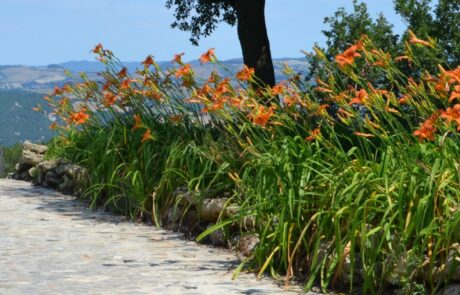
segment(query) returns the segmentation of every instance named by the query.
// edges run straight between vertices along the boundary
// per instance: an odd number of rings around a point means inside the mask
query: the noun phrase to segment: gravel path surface
[[[253,274],[242,273],[236,281],[231,280],[232,273],[238,263],[234,255],[223,250],[199,245],[193,242],[180,239],[178,235],[150,226],[132,223],[106,212],[86,208],[84,204],[50,190],[34,187],[27,183],[0,179],[0,295],[19,294],[251,294],[257,295],[268,294],[315,294],[313,293],[301,293],[297,290],[284,291],[275,283],[268,279],[257,280]]]

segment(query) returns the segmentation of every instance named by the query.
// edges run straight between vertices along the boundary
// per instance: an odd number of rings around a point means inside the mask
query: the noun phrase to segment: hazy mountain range
[[[65,63],[40,66],[6,65],[0,67],[0,145],[10,145],[28,139],[34,141],[47,141],[53,134],[48,128],[51,122],[49,117],[31,110],[38,103],[43,104],[42,97],[56,86],[79,81],[79,72],[86,72],[91,79],[98,79],[97,72],[104,70],[104,65],[96,61],[70,61]],[[202,65],[196,60],[190,62],[196,74],[200,77],[206,78],[213,70],[217,70],[221,75],[225,76],[240,70],[243,64],[242,59],[233,59],[221,62],[220,68],[210,64]],[[308,69],[308,64],[305,58],[283,58],[274,60],[275,73],[277,81],[284,80],[284,75],[282,71],[286,62],[295,72],[305,74]],[[140,67],[140,62],[122,62],[127,67],[129,72],[134,73],[136,68]],[[160,66],[165,69],[172,66],[171,62],[159,62]]]
[[[62,63],[43,66],[34,66],[12,65],[0,66],[0,89],[11,89],[32,91],[45,92],[57,85],[61,85],[78,80],[78,73],[83,72],[88,73],[90,77],[97,78],[96,73],[104,70],[104,64],[96,61],[70,61]],[[235,73],[242,68],[242,59],[233,59],[221,62],[222,68],[209,63],[204,65],[200,65],[199,61],[195,60],[190,62],[197,75],[201,77],[207,77],[213,70],[217,70],[224,75],[228,75],[223,68],[227,69],[231,73]],[[284,75],[282,71],[286,62],[295,72],[306,73],[308,65],[305,58],[283,58],[274,60],[275,73],[277,81],[284,80]],[[127,67],[130,72],[133,74],[136,68],[141,67],[139,62],[123,62],[123,65]],[[165,69],[172,66],[171,62],[159,62],[160,66]]]

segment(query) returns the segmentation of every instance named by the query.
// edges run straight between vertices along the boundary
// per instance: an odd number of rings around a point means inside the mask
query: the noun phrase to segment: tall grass
[[[448,281],[451,271],[440,271],[447,266],[456,267],[448,261],[460,255],[455,248],[460,238],[460,196],[459,139],[456,131],[460,116],[456,102],[460,97],[460,68],[450,71],[440,68],[438,73],[416,72],[421,65],[412,50],[414,46],[429,53],[434,44],[414,38],[408,41],[405,56],[393,57],[373,46],[372,41],[365,37],[332,61],[328,61],[318,49],[325,75],[311,85],[286,67],[287,80],[272,88],[259,87],[252,70],[245,67],[232,81],[213,73],[207,81],[198,79],[190,67],[182,62],[180,54],[175,57],[174,68],[163,71],[149,55],[135,75],[127,73],[110,51],[99,45],[93,50],[108,69],[100,74],[104,81],[90,81],[84,76],[84,83],[55,90],[47,99],[65,124],[56,126],[62,133],[52,144],[53,150],[88,168],[91,182],[86,194],[93,205],[104,205],[134,217],[148,217],[161,226],[166,210],[177,202],[173,194],[177,187],[185,187],[203,197],[215,196],[225,192],[231,195],[230,201],[238,205],[241,211],[229,221],[221,220],[221,225],[240,224],[247,215],[254,219],[261,243],[247,262],[249,267],[285,277],[286,283],[295,279],[305,282],[307,288],[318,283],[323,289],[336,288],[353,291],[360,287],[365,294],[377,294],[390,287],[402,288],[408,295],[425,289],[433,292]],[[213,52],[209,51],[202,56],[202,62],[212,62],[221,67]],[[399,68],[401,62],[413,68],[414,77],[407,77]],[[83,100],[77,107],[69,101],[72,96]]]

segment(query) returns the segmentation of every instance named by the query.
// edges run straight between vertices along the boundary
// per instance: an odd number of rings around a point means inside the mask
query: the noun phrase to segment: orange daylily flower
[[[229,104],[234,107],[240,108],[243,102],[243,97],[239,96],[230,96],[229,99]]]
[[[320,128],[317,128],[311,131],[309,136],[304,139],[307,141],[313,141],[319,138],[321,134],[320,132]]]
[[[119,78],[123,78],[127,77],[127,69],[128,68],[124,67],[117,73],[117,75]]]
[[[264,106],[260,105],[258,109],[256,114],[251,114],[250,116],[252,120],[253,123],[257,125],[263,126],[267,125],[268,122],[270,118],[274,115],[273,111],[273,107],[268,108]]]
[[[106,92],[104,95],[104,105],[107,107],[115,104],[116,99],[117,97],[114,93],[110,92]]]
[[[356,93],[356,97],[353,98],[349,103],[350,105],[355,104],[364,104],[368,98],[368,94],[366,90],[364,89],[362,89],[357,92]]]
[[[410,96],[408,95],[403,95],[403,96],[399,98],[398,102],[400,103],[398,104],[406,104],[410,98]]]
[[[152,56],[150,55],[148,55],[145,60],[141,63],[146,68],[151,67],[149,66],[153,65],[154,61]]]
[[[215,58],[215,50],[216,49],[212,48],[210,49],[200,57],[200,63],[203,64],[207,63],[211,61]]]
[[[249,68],[245,65],[244,65],[242,70],[237,73],[236,76],[238,80],[242,81],[246,81],[250,80],[253,75],[254,75],[255,71],[253,68]]]
[[[225,78],[224,80],[219,83],[216,87],[215,92],[219,95],[231,92],[230,87],[231,87],[229,82],[230,80],[229,78]]]
[[[173,59],[172,62],[175,62],[181,65],[183,64],[182,57],[183,56],[186,54],[183,52],[182,53],[176,54],[175,54]]]
[[[102,52],[103,48],[102,44],[100,43],[96,45],[92,50],[92,52],[98,54]]]
[[[190,64],[187,64],[177,70],[175,73],[175,75],[177,78],[185,76],[191,74],[191,68]]]
[[[438,116],[437,114],[434,114],[424,122],[422,124],[416,131],[413,132],[414,136],[418,137],[418,139],[421,143],[424,139],[425,140],[433,141],[434,139],[435,133],[437,129],[434,125],[435,121],[437,120]]]
[[[70,120],[76,124],[76,125],[80,125],[85,123],[89,118],[89,114],[87,114],[85,109],[80,110],[82,111],[76,113],[72,113],[70,116]]]
[[[139,114],[136,114],[133,116],[135,121],[133,126],[132,129],[132,130],[136,130],[140,128],[142,126],[142,122],[141,118]]]
[[[129,89],[131,88],[131,85],[129,84],[137,82],[137,80],[131,79],[126,79],[124,80],[123,80],[119,88],[120,90]]]
[[[279,95],[283,93],[284,93],[284,92],[286,88],[284,84],[278,84],[274,86],[271,89],[271,94],[274,96]]]
[[[212,99],[212,103],[207,107],[206,112],[215,111],[223,109],[225,102],[225,98],[227,98],[220,93],[216,92],[213,96]]]
[[[288,107],[294,105],[299,102],[300,98],[299,98],[298,94],[295,94],[291,95],[285,95],[283,98],[283,103]]]
[[[452,107],[447,108],[446,111],[441,112],[441,113],[440,117],[444,119],[449,122],[451,122],[455,121],[457,124],[457,131],[460,131],[460,104],[457,104]]]
[[[108,81],[103,85],[102,90],[104,91],[108,91],[110,87],[112,84],[110,81]]]
[[[451,95],[449,99],[449,102],[451,102],[456,99],[460,100],[460,85],[456,85],[458,86],[455,86],[455,90],[451,93]]]
[[[443,73],[442,74],[451,79],[448,80],[449,85],[450,84],[457,83],[460,83],[460,66],[455,69],[450,71],[443,71]]]
[[[446,80],[445,76],[441,76],[441,77],[438,81],[434,87],[438,95],[439,95],[444,98],[448,97],[447,96],[447,94],[450,89],[450,87],[447,81]]]
[[[356,57],[360,57],[361,55],[358,51],[363,49],[363,45],[362,41],[358,41],[358,43],[354,45],[351,46],[342,53],[338,55],[335,57],[335,61],[339,64],[339,67],[343,68],[344,66],[353,64]]]
[[[152,137],[151,131],[148,127],[144,134],[141,141],[143,143],[149,140],[153,140],[153,135]]]
[[[56,86],[55,86],[53,90],[53,95],[58,96],[58,95],[62,95],[64,91],[60,87]]]
[[[409,42],[413,44],[420,44],[420,45],[433,48],[433,45],[431,44],[427,41],[417,38],[413,31],[411,30],[408,31],[409,35]]]

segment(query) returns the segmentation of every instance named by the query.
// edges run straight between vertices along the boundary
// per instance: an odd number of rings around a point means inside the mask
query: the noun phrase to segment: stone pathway
[[[182,240],[175,234],[149,226],[129,222],[120,217],[98,210],[89,209],[79,202],[50,190],[34,187],[27,183],[0,179],[0,295],[19,294],[224,294],[301,294],[298,290],[284,291],[270,279],[257,280],[253,274],[242,273],[235,282],[231,280],[233,270],[238,264],[234,255],[223,250],[198,245],[194,242]]]

